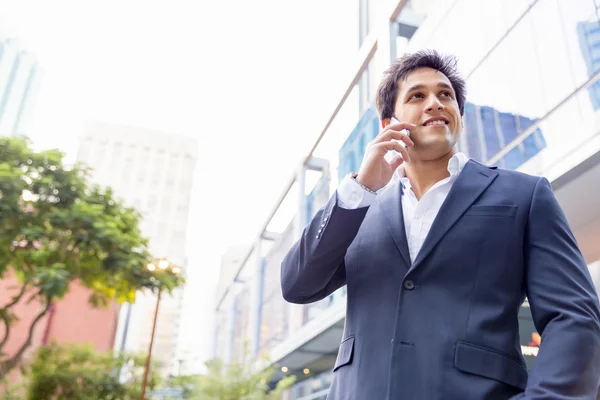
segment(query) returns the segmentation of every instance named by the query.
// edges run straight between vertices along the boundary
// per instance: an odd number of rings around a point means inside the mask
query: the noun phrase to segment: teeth
[[[433,125],[446,125],[446,122],[439,120],[435,121],[433,121],[426,124],[426,126]]]

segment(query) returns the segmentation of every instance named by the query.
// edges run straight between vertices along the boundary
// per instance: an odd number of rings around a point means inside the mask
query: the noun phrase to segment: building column
[[[238,297],[236,293],[231,302],[228,306],[228,316],[225,335],[226,339],[224,349],[224,357],[223,361],[226,363],[231,363],[233,359],[233,355],[235,334],[235,325],[237,306],[237,301]]]
[[[255,256],[255,270],[250,285],[250,299],[249,316],[247,336],[249,340],[250,351],[252,356],[258,355],[260,344],[260,335],[262,304],[264,281],[264,258],[262,254],[262,240],[260,237],[256,242],[254,248]]]
[[[298,167],[296,175],[297,191],[296,195],[298,200],[294,226],[294,241],[300,238],[307,223],[306,206],[307,202],[305,190],[306,182],[306,173],[307,167],[303,163]],[[297,328],[301,324],[301,320],[304,306],[295,304],[288,303],[288,335],[292,334]]]
[[[295,234],[294,239],[299,239],[303,231],[303,230],[307,223],[306,210],[306,196],[305,192],[306,180],[306,166],[303,164],[301,164],[298,169],[296,175],[297,191],[298,207],[295,219],[294,234]]]

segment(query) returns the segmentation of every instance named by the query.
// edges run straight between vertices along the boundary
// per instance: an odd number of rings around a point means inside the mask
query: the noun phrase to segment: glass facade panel
[[[408,51],[412,52],[423,48],[434,48],[441,52],[456,54],[460,60],[460,66],[464,73],[470,73],[489,51],[502,37],[506,32],[523,14],[532,2],[531,0],[510,0],[499,2],[472,0],[458,0],[450,7],[448,12],[441,18],[427,18],[423,23],[409,44]],[[432,9],[440,7],[447,7],[447,0],[438,0]]]
[[[464,116],[465,128],[459,143],[458,149],[477,161],[485,162],[516,138],[521,131],[526,129],[532,125],[534,121],[527,118],[509,113],[504,113],[487,106],[480,106],[470,103],[466,103]],[[515,169],[545,148],[546,144],[543,136],[538,128],[521,143],[496,163],[505,168]]]
[[[220,358],[224,358],[225,354],[226,338],[226,334],[227,312],[221,308],[217,311],[216,316],[214,338],[214,352],[213,356]]]
[[[235,305],[236,306],[233,333],[233,355],[235,358],[244,356],[244,351],[250,352],[251,348],[249,343],[248,328],[251,306],[249,285],[245,285],[242,289],[240,293],[237,293]]]
[[[583,20],[577,23],[577,44],[574,49],[579,50],[586,68],[581,68],[581,74],[585,77],[594,75],[600,68],[600,24],[595,13],[593,17],[587,20]],[[596,83],[587,88],[594,111],[600,108],[600,83]],[[572,39],[570,44],[574,44]]]
[[[369,6],[369,0],[359,0],[359,47],[361,46],[364,40],[367,36],[369,32],[370,26],[369,15],[370,17]]]
[[[307,219],[306,224],[308,224],[319,209],[323,207],[327,202],[329,198],[329,180],[327,176],[322,176],[317,183],[313,189],[309,194],[306,199],[306,212],[305,214]]]
[[[317,375],[295,385],[292,391],[292,400],[302,400],[306,399],[315,400],[326,400],[326,393],[322,393],[329,388],[333,379],[333,373],[329,371]]]
[[[531,161],[526,172],[539,174],[553,167],[556,162],[568,154],[586,146],[590,138],[598,133],[600,125],[596,122],[598,118],[593,108],[586,90],[581,90],[545,119],[539,123],[540,130],[544,133],[544,138],[548,144],[547,148],[537,157]]]
[[[468,78],[468,98],[471,103],[465,109],[466,129],[460,148],[473,158],[484,162],[489,160],[525,130],[557,106],[598,71],[600,64],[600,30],[592,0],[537,0],[513,0],[505,2],[483,2],[475,0],[460,0],[455,3],[444,18],[436,20],[436,26],[426,19],[409,44],[409,51],[425,48],[435,48],[439,51],[456,54],[462,71]],[[503,158],[494,160],[502,167],[517,168],[547,147],[545,129],[533,129],[532,134]],[[600,83],[587,89],[593,107],[600,107]]]
[[[281,263],[285,255],[295,240],[294,233],[295,225],[292,221],[274,243],[264,261],[264,273],[263,292],[260,313],[261,317],[259,337],[259,353],[266,352],[287,338],[288,331],[289,305],[286,303],[281,294],[280,279],[280,271]]]
[[[342,300],[345,300],[346,292],[346,287],[344,286],[333,293],[327,297],[317,302],[309,304],[304,305],[303,320],[303,324],[307,323],[319,316],[323,311]]]
[[[228,361],[232,355],[232,347],[234,343],[234,334],[236,302],[236,297],[230,290],[225,296],[218,309],[215,323],[216,325],[214,341],[215,345],[214,353],[215,357]]]
[[[467,106],[466,113],[466,151],[472,158],[485,162],[493,158],[498,152],[539,119],[556,107],[589,78],[589,74],[583,75],[584,58],[580,54],[573,58],[572,49],[569,45],[577,35],[577,28],[581,20],[589,22],[590,16],[589,2],[581,0],[577,2],[582,7],[569,6],[578,10],[565,13],[565,1],[539,0],[506,36],[481,64],[468,77],[469,101],[481,107],[482,127],[469,125],[469,120],[473,118],[474,109]],[[543,129],[534,129],[531,135],[500,160],[496,160],[499,165],[508,168],[517,168],[547,147],[547,132]],[[474,134],[476,128],[482,130],[484,136]]]
[[[368,143],[376,137],[379,132],[380,126],[380,121],[374,106],[370,106],[363,114],[358,123],[342,146],[339,152],[339,156],[338,179],[341,181],[349,172],[357,172],[360,166]]]

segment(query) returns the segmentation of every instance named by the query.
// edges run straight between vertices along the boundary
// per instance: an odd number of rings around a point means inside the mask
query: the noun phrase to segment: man
[[[315,216],[283,261],[281,280],[283,295],[289,303],[310,303],[321,299],[347,284],[347,312],[344,332],[334,369],[334,378],[328,399],[389,400],[542,399],[596,399],[600,375],[600,317],[598,299],[586,265],[572,233],[546,179],[481,165],[455,150],[463,125],[465,82],[457,72],[455,60],[432,51],[420,51],[397,60],[386,73],[377,93],[377,105],[384,129],[368,146],[359,172],[346,177],[331,200]],[[541,347],[534,367],[529,375],[519,346],[518,311],[527,296],[536,327],[542,336]],[[384,156],[394,149],[398,154],[388,162]]]

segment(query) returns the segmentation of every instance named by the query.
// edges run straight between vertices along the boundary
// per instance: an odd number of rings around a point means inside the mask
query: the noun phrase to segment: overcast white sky
[[[197,167],[188,241],[190,280],[197,306],[184,317],[195,324],[188,334],[188,340],[195,349],[206,349],[213,308],[212,297],[218,274],[220,255],[227,246],[252,241],[297,163],[308,151],[342,93],[357,54],[357,25],[358,1],[338,0],[165,1],[0,0],[0,34],[18,38],[26,49],[36,54],[44,72],[30,135],[39,146],[58,147],[74,158],[81,124],[89,120],[120,123],[197,137],[199,141],[199,161]]]

